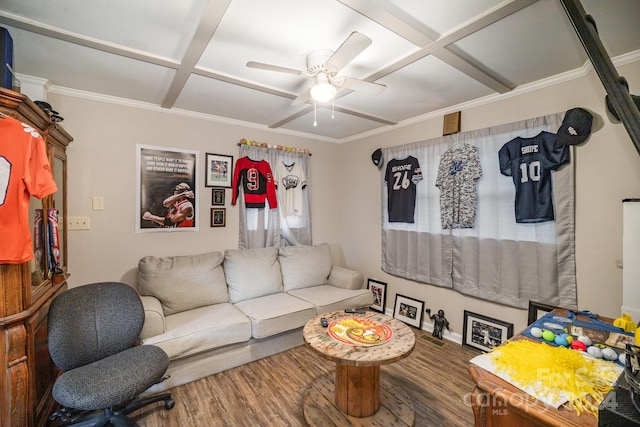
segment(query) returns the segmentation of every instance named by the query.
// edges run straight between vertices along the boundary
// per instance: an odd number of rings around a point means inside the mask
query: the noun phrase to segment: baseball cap
[[[377,166],[379,169],[382,165],[383,161],[383,156],[380,147],[373,152],[371,156],[373,164]]]
[[[590,136],[593,121],[593,117],[591,113],[582,108],[574,108],[566,112],[563,121],[557,133],[557,139],[559,143],[570,145],[578,144],[586,140]]]
[[[52,106],[48,103],[43,101],[34,101],[35,104],[48,115],[53,122],[60,122],[64,120],[57,111],[53,110]]]

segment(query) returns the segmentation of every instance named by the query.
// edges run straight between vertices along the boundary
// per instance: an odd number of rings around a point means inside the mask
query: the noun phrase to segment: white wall
[[[388,283],[387,310],[392,310],[396,292],[422,300],[434,311],[443,308],[455,334],[462,333],[463,310],[468,310],[514,323],[516,332],[524,327],[527,315],[525,311],[467,297],[452,291],[387,275],[380,270],[381,234],[379,172],[369,158],[374,149],[438,137],[442,132],[442,116],[339,145],[272,132],[182,116],[158,109],[143,109],[84,99],[65,93],[50,93],[48,99],[65,118],[64,125],[75,139],[68,149],[68,216],[91,216],[92,230],[68,232],[70,286],[101,280],[121,280],[133,284],[138,259],[145,255],[179,255],[237,247],[238,210],[230,205],[230,190],[227,190],[227,227],[208,228],[210,189],[200,188],[202,198],[199,205],[200,229],[196,232],[135,234],[135,147],[136,143],[181,148],[238,156],[237,141],[244,138],[291,146],[310,148],[312,152],[310,184],[314,243],[329,242],[339,263],[362,271],[366,278],[376,278]],[[576,226],[578,301],[580,308],[618,318],[622,301],[622,270],[615,265],[622,260],[622,198],[640,197],[640,157],[621,124],[610,124],[604,105],[604,89],[593,70],[587,76],[539,89],[501,97],[491,103],[462,109],[462,131],[473,130],[566,110],[579,105],[595,113],[594,133],[588,141],[576,149]],[[640,92],[640,62],[619,67],[620,74],[626,77],[634,94]],[[91,211],[91,196],[104,196],[104,211]]]
[[[622,124],[610,124],[604,103],[605,92],[595,72],[591,71],[587,76],[515,96],[509,96],[492,103],[462,110],[462,131],[474,130],[580,107],[586,108],[595,113],[594,132],[588,141],[576,148],[576,235],[576,258],[579,308],[611,317],[619,317],[622,303],[622,270],[615,265],[622,260],[622,198],[640,197],[640,157]],[[392,310],[396,293],[423,300],[432,311],[443,309],[454,333],[461,334],[463,325],[463,311],[468,310],[514,323],[516,332],[526,327],[527,311],[468,297],[447,289],[415,282],[386,274],[380,269],[381,239],[381,221],[379,176],[380,172],[371,162],[370,155],[376,148],[393,146],[442,136],[443,117],[433,119],[348,143],[343,148],[342,165],[345,190],[342,194],[343,246],[351,262],[368,277],[387,282],[387,311]],[[627,78],[633,93],[640,93],[640,63],[619,67],[619,73]],[[431,326],[431,320],[425,320],[426,325]]]

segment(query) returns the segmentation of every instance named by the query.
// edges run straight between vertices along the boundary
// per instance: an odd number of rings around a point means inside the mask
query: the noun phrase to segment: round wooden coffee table
[[[363,314],[349,314],[342,311],[321,314],[308,322],[302,331],[305,343],[323,357],[336,363],[335,382],[324,376],[310,386],[305,395],[304,407],[305,419],[311,425],[341,425],[334,419],[341,417],[378,417],[382,426],[394,418],[400,420],[407,425],[413,425],[414,417],[413,405],[407,394],[386,379],[380,380],[380,365],[393,363],[406,357],[412,352],[415,346],[415,334],[407,325],[396,319],[378,312],[368,311]],[[330,335],[327,328],[323,327],[320,322],[321,317],[327,318],[328,324],[350,318],[372,322],[391,331],[391,338],[381,344],[373,345],[362,345],[358,343],[352,343]],[[372,425],[379,425],[372,419]],[[385,410],[380,410],[381,402]],[[381,388],[386,392],[381,395]],[[331,399],[330,394],[336,395]]]

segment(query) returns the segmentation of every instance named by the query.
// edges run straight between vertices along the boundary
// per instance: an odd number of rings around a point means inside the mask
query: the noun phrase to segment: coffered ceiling
[[[148,105],[335,142],[345,141],[422,118],[447,113],[468,102],[510,92],[553,77],[589,67],[588,58],[559,0],[182,0],[178,1],[156,0],[3,0],[0,6],[0,25],[8,29],[14,41],[14,66],[16,73],[41,78],[58,88],[137,102]],[[251,61],[297,70],[305,70],[308,53],[320,49],[336,50],[354,31],[368,37],[372,42],[339,70],[337,78],[345,76],[386,86],[378,95],[339,88],[334,102],[314,105],[312,100],[293,106],[293,101],[315,83],[315,78],[246,66]],[[640,49],[640,0],[581,0],[585,10],[595,18],[600,38],[611,57],[636,54]]]

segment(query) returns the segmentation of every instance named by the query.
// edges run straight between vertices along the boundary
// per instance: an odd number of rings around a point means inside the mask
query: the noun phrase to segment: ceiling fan
[[[387,87],[381,84],[344,76],[338,76],[339,72],[373,42],[370,38],[358,32],[352,32],[334,53],[330,50],[315,50],[306,55],[307,69],[303,71],[290,68],[251,61],[247,62],[247,67],[279,72],[315,78],[315,84],[302,93],[293,101],[293,105],[300,105],[312,99],[318,102],[326,102],[334,98],[337,89],[344,88],[373,95],[381,93]]]

